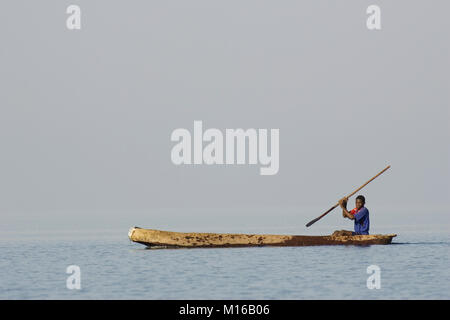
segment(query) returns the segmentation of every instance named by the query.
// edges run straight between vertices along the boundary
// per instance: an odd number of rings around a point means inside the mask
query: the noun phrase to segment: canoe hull
[[[383,245],[390,244],[395,236],[395,234],[379,235],[340,235],[314,236],[292,235],[251,234],[234,234],[212,233],[187,233],[145,229],[135,227],[130,229],[128,236],[131,241],[145,245],[150,248],[209,248],[232,247],[285,246],[308,246],[331,245]]]

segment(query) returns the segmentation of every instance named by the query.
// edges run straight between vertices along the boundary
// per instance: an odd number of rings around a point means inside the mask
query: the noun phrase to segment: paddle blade
[[[339,204],[336,204],[336,205],[332,207],[327,211],[320,216],[314,219],[307,224],[306,223],[306,227],[309,227],[310,226],[319,220],[330,212],[336,208]]]
[[[305,227],[308,227],[315,223],[316,222],[321,219],[322,215],[321,217],[316,218],[311,221],[305,225],[307,226]]]

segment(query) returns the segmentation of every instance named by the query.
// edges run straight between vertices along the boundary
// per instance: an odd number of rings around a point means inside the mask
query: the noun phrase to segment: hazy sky
[[[171,1],[9,1],[3,1],[0,13],[0,199],[1,229],[63,227],[81,229],[95,226],[127,228],[134,225],[151,228],[181,229],[188,228],[234,231],[244,226],[299,226],[297,233],[305,233],[304,225],[389,164],[393,167],[363,190],[373,222],[418,225],[424,221],[449,222],[450,138],[450,25],[448,1],[284,1],[211,1],[207,0]],[[174,166],[170,157],[172,131],[178,128],[193,130],[193,120],[202,120],[205,128],[278,128],[280,132],[280,170],[275,176],[259,176],[259,166]],[[371,3],[381,6],[382,30],[370,32],[366,27],[366,9]],[[69,31],[66,26],[68,4],[78,4],[82,10],[81,30]],[[337,211],[322,223],[343,223]]]

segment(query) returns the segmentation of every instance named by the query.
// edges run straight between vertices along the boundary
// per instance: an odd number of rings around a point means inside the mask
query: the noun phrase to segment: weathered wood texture
[[[321,236],[285,235],[255,234],[232,234],[210,233],[186,233],[144,229],[135,227],[130,229],[128,235],[131,241],[143,244],[151,248],[205,248],[228,247],[278,246],[304,246],[327,245],[381,245],[390,244],[393,238],[397,234],[377,235],[348,235],[348,231],[336,231],[333,235]]]

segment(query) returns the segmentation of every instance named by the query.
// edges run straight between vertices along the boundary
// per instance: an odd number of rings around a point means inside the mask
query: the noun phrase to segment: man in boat
[[[354,220],[354,232],[350,233],[353,235],[368,235],[369,233],[370,220],[369,219],[369,210],[365,206],[365,197],[361,195],[357,195],[355,202],[355,208],[350,211],[347,210],[347,204],[348,198],[345,197],[339,200],[339,204],[343,211],[343,217],[349,219]]]

